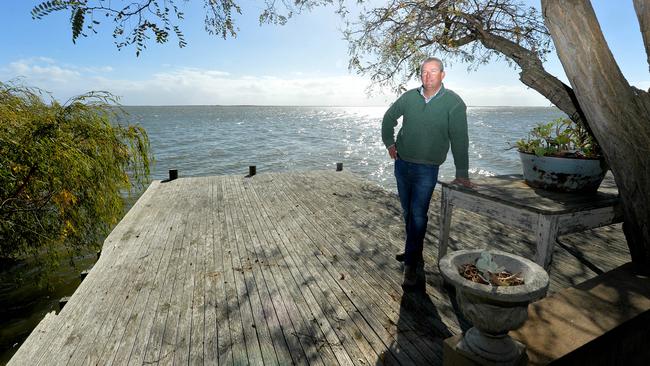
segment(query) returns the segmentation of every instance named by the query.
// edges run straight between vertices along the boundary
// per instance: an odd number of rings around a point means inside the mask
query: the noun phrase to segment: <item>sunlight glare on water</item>
[[[381,123],[386,107],[306,107],[240,106],[165,106],[161,107],[124,107],[129,114],[128,122],[141,124],[149,134],[156,163],[153,173],[154,179],[166,179],[168,169],[178,169],[180,176],[199,176],[247,173],[249,165],[256,165],[258,173],[313,170],[318,169],[334,170],[337,162],[342,162],[345,168],[391,191],[396,191],[393,173],[393,165],[381,140]],[[565,114],[553,107],[468,107],[468,123],[470,142],[470,175],[476,177],[520,172],[518,156],[514,150],[508,150],[509,144],[524,136],[535,123],[549,121]],[[440,180],[454,179],[455,169],[450,152],[440,171]]]

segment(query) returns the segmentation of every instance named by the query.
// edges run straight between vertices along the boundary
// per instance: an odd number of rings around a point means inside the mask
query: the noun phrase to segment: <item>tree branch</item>
[[[21,183],[17,188],[14,193],[4,200],[0,206],[0,209],[8,202],[12,200],[17,198],[28,185],[30,182],[32,176],[35,172],[37,168],[36,166],[32,166],[27,174]]]
[[[649,70],[650,70],[650,0],[634,0],[634,6],[637,16],[639,23],[642,36],[644,42]]]
[[[489,32],[481,31],[478,36],[478,40],[487,48],[501,53],[513,61],[521,68],[520,79],[523,83],[541,94],[565,113],[574,121],[584,126],[589,129],[584,113],[578,104],[575,94],[570,86],[565,84],[553,75],[548,73],[544,68],[542,62],[535,53],[503,37],[495,35]]]

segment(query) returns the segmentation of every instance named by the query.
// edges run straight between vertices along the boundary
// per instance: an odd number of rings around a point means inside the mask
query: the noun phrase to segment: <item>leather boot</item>
[[[426,292],[426,279],[424,269],[424,262],[420,261],[417,265],[404,265],[404,275],[403,280],[402,287],[405,292]]]
[[[410,290],[416,285],[417,281],[417,266],[409,265],[405,265],[404,267],[403,278],[402,288],[403,288],[405,292]]]
[[[425,292],[426,290],[426,276],[424,268],[424,262],[423,260],[418,263],[418,264],[416,268],[416,286],[417,290],[421,292]]]

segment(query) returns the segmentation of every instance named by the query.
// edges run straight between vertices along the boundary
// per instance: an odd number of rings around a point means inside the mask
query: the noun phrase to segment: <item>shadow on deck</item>
[[[443,340],[469,327],[460,315],[453,297],[443,288],[437,266],[437,248],[439,196],[434,195],[425,245],[427,294],[402,296],[400,265],[393,257],[402,248],[403,232],[398,197],[347,172],[310,172],[306,173],[264,174],[252,177],[230,176],[187,178],[152,185],[105,241],[101,258],[59,315],[48,314],[18,351],[9,364],[140,364],[182,362],[192,364],[441,364]],[[629,253],[619,224],[561,237],[555,249],[551,275],[551,293],[594,277],[598,270],[607,271],[629,261]],[[529,235],[468,212],[456,210],[449,249],[491,247],[533,258],[533,249]]]

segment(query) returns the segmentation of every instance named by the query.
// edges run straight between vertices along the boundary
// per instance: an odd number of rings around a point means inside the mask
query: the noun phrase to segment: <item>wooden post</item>
[[[343,169],[343,163],[339,162],[337,163],[336,164],[336,171],[342,171]]]
[[[453,193],[449,188],[443,185],[441,191],[441,207],[439,215],[439,231],[440,229],[438,248],[438,264],[446,253],[447,249],[450,231],[450,227],[453,211],[453,204],[451,201]]]
[[[256,173],[256,166],[252,165],[254,166],[249,166],[249,177],[251,177],[255,175]]]
[[[178,178],[178,170],[174,169],[173,170],[169,170],[169,181],[170,181],[174,180]]]
[[[539,214],[537,219],[537,223],[535,229],[536,246],[535,259],[534,261],[541,266],[547,271],[550,271],[550,266],[552,259],[553,250],[558,234],[558,216],[550,216]]]

